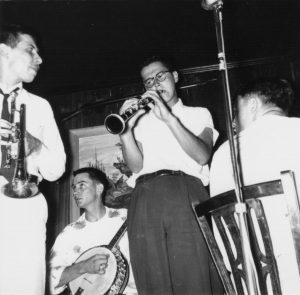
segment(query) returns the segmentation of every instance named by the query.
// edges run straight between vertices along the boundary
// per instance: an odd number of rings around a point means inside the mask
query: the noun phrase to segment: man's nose
[[[156,77],[154,79],[154,85],[155,87],[160,86],[160,83]]]
[[[234,118],[232,122],[232,127],[234,127],[235,129],[236,125],[236,118]]]
[[[237,133],[238,131],[238,126],[236,117],[235,116],[232,122],[232,126],[234,133]]]
[[[39,65],[43,62],[42,58],[41,57],[38,53],[36,53],[35,58],[35,63]]]

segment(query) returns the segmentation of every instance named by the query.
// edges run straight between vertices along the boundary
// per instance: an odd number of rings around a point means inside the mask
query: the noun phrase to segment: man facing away
[[[45,246],[47,213],[47,203],[41,192],[32,197],[19,199],[8,196],[3,193],[3,186],[12,181],[15,160],[11,159],[14,152],[13,144],[6,140],[14,134],[12,123],[19,122],[20,104],[26,104],[25,162],[31,183],[37,184],[44,178],[49,181],[55,181],[64,173],[66,158],[62,141],[49,103],[44,99],[30,93],[23,88],[23,83],[29,83],[33,81],[42,62],[35,39],[32,33],[24,28],[15,25],[1,26],[0,33],[0,125],[1,144],[0,195],[0,206],[2,210],[0,217],[0,235],[1,239],[0,248],[0,294],[7,295],[39,295],[44,294],[45,282]],[[15,114],[14,122],[7,118],[14,112]]]
[[[97,246],[108,245],[124,222],[126,218],[126,209],[111,209],[103,205],[103,197],[105,196],[108,186],[107,178],[103,172],[93,167],[84,167],[73,172],[74,177],[72,186],[73,192],[73,196],[79,208],[84,210],[84,213],[80,216],[78,220],[68,225],[58,236],[51,250],[50,265],[50,288],[52,294],[59,294],[68,286],[66,285],[84,274],[95,275],[99,275],[99,280],[102,280],[101,276],[104,276],[108,268],[108,263],[113,258],[104,253],[99,253],[92,255],[85,259],[76,261],[83,252]],[[118,245],[122,253],[130,264],[127,233],[125,233]],[[131,270],[130,269],[129,280],[123,294],[132,295],[137,294]],[[99,291],[94,294],[105,294]]]
[[[213,280],[210,273],[212,264],[208,250],[192,211],[191,203],[206,201],[209,197],[205,188],[209,181],[207,164],[210,158],[213,145],[217,137],[217,133],[214,129],[211,115],[206,108],[185,106],[177,95],[176,84],[179,78],[177,73],[168,60],[160,57],[153,57],[143,63],[140,73],[146,92],[142,95],[142,99],[149,98],[154,101],[148,105],[152,110],[148,112],[141,108],[128,122],[126,131],[120,135],[122,144],[124,159],[131,170],[135,173],[135,177],[128,181],[131,186],[135,186],[132,196],[128,214],[128,232],[133,271],[139,294],[159,295],[182,294],[188,295],[205,294],[212,294],[212,286],[217,287],[219,279]],[[123,104],[120,113],[124,112],[127,108],[136,104],[138,100],[130,99]]]
[[[238,94],[236,105],[236,125],[238,133],[235,138],[240,162],[241,174],[243,185],[249,185],[279,179],[281,171],[290,170],[294,171],[299,193],[300,185],[300,118],[287,117],[294,98],[294,94],[290,84],[285,79],[267,79],[254,81],[245,86]],[[289,223],[287,208],[283,198],[275,196],[261,199],[269,225],[275,256],[277,262],[283,294],[291,295],[299,293],[300,281]],[[210,192],[212,197],[235,188],[228,140],[219,147],[215,153],[212,160],[210,175]]]

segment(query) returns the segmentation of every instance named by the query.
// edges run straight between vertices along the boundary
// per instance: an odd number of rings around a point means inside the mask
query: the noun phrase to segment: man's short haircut
[[[16,47],[20,40],[20,35],[27,34],[31,36],[36,42],[37,40],[37,36],[35,32],[30,28],[23,26],[15,24],[10,24],[6,25],[1,25],[0,28],[0,44],[3,43],[12,48]]]
[[[175,70],[174,63],[173,59],[170,57],[164,56],[160,56],[156,55],[158,56],[152,56],[146,59],[140,64],[139,68],[139,72],[141,72],[144,67],[148,66],[153,63],[158,62],[162,63],[167,69],[167,70],[171,72]]]
[[[105,173],[98,169],[93,167],[85,167],[74,171],[73,174],[74,177],[79,174],[83,173],[87,173],[92,180],[98,182],[100,182],[103,186],[103,191],[102,196],[105,196],[109,186],[109,183]]]
[[[280,108],[288,114],[288,113],[294,101],[294,92],[292,87],[290,83],[285,79],[277,78],[272,79],[261,79],[253,81],[248,84],[239,90],[238,95],[239,97],[246,98],[250,97],[253,95],[257,95],[261,100],[265,104],[272,104]]]

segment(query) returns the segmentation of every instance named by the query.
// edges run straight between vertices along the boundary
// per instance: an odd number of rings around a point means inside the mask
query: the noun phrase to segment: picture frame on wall
[[[99,169],[106,174],[110,184],[110,188],[105,198],[105,206],[116,208],[127,208],[132,189],[128,186],[126,180],[133,174],[126,165],[123,158],[120,140],[118,135],[114,135],[108,132],[105,126],[103,125],[98,126],[69,130],[72,162],[72,171],[85,167],[94,167]],[[75,201],[71,198],[72,200],[70,204],[70,217],[71,221],[75,220],[79,217],[80,211],[76,205]],[[71,186],[72,179],[70,179],[70,184]]]

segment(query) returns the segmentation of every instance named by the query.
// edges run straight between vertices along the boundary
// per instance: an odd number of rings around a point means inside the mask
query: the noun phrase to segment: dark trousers
[[[132,267],[139,295],[180,295],[223,294],[219,278],[216,272],[203,237],[191,208],[191,201],[203,202],[209,198],[207,192],[199,179],[186,175],[164,175],[151,178],[137,184],[133,193],[128,214],[128,233]],[[216,288],[215,294],[211,288]]]

